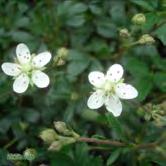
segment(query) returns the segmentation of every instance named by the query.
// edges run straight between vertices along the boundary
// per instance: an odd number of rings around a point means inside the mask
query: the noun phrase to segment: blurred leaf
[[[4,165],[5,166],[9,164],[8,162],[7,164],[7,151],[3,149],[0,149],[0,161],[1,165]]]
[[[17,42],[26,42],[33,39],[33,36],[27,32],[21,31],[14,31],[10,32],[10,34],[13,40]]]
[[[110,1],[110,7],[111,5],[110,14],[112,19],[111,20],[119,25],[124,25],[124,24],[126,21],[125,6],[125,1],[121,0],[117,1]]]
[[[115,38],[117,35],[117,30],[115,24],[114,25],[111,21],[111,18],[101,18],[101,20],[98,20],[97,25],[97,30],[98,34],[99,34],[104,37],[109,38]]]
[[[9,129],[11,125],[11,123],[10,119],[6,118],[2,118],[4,119],[0,119],[0,133],[1,133],[5,134]]]
[[[74,164],[72,158],[68,155],[67,155],[64,153],[55,153],[53,157],[51,159],[51,165],[64,166],[73,166]]]
[[[149,72],[149,71],[148,67],[146,63],[139,60],[138,58],[134,57],[127,57],[126,59],[127,61],[125,65],[126,69],[135,77],[137,78],[148,74]]]
[[[163,92],[166,92],[166,73],[160,72],[159,72],[155,74],[154,77],[154,82],[157,87]]]
[[[145,75],[147,76],[140,77],[136,79],[136,85],[135,85],[138,91],[138,93],[139,93],[137,98],[139,98],[137,99],[141,101],[145,100],[145,99],[150,93],[153,87],[153,77],[150,75]]]
[[[112,152],[110,156],[107,160],[107,166],[111,166],[118,158],[120,154],[120,150],[116,150]]]
[[[158,7],[158,2],[159,4],[158,0],[149,1],[141,0],[131,0],[131,2],[132,2],[143,8],[147,10],[152,11],[156,8]]]
[[[124,134],[122,128],[123,125],[120,123],[117,117],[114,117],[112,113],[108,113],[106,114],[109,126],[111,127],[116,134],[117,135],[117,139],[124,140],[125,140]]]
[[[84,17],[85,16],[80,15],[78,16],[74,16],[71,18],[67,20],[67,25],[76,27],[80,26],[85,22]]]
[[[145,30],[149,30],[153,28],[153,26],[159,22],[160,18],[156,13],[152,12],[145,14],[146,18],[146,21],[144,25],[143,26],[144,31]]]
[[[38,110],[28,109],[28,110],[24,110],[24,114],[23,115],[26,120],[27,121],[33,123],[37,123],[38,119],[39,121],[40,115],[37,111]]]
[[[68,73],[72,76],[76,76],[80,74],[86,69],[90,62],[90,58],[89,60],[88,57],[86,55],[79,52],[75,50],[71,50],[69,54],[69,58],[70,62],[67,67],[67,69]]]
[[[22,17],[17,20],[16,21],[14,26],[18,28],[28,27],[27,26],[29,25],[30,21],[28,17]]]
[[[166,44],[166,23],[164,24],[157,29],[154,33],[163,43],[165,46]]]

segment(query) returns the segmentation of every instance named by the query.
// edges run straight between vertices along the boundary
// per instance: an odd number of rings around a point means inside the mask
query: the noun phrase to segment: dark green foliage
[[[145,111],[144,105],[149,103],[153,105],[158,105],[162,104],[166,98],[166,62],[165,58],[166,54],[166,0],[160,0],[83,0],[43,0],[38,1],[32,0],[27,1],[23,0],[14,0],[10,1],[0,0],[0,63],[8,61],[12,62],[15,56],[15,49],[18,43],[26,43],[33,52],[40,52],[46,50],[51,52],[54,58],[56,55],[56,51],[63,46],[70,50],[67,60],[63,66],[55,66],[50,62],[46,71],[51,79],[50,87],[43,89],[38,89],[35,87],[30,87],[26,93],[19,95],[13,92],[12,87],[12,79],[0,72],[0,165],[10,165],[6,160],[6,154],[9,152],[22,154],[26,148],[32,148],[36,149],[38,156],[32,164],[37,165],[44,163],[54,166],[95,166],[110,165],[120,166],[124,165],[129,166],[154,166],[152,165],[162,166],[166,165],[166,156],[165,131],[166,119],[163,125],[158,126],[155,120],[147,121],[144,119]],[[139,90],[139,95],[137,99],[131,101],[123,102],[123,111],[121,117],[116,118],[109,114],[106,117],[104,107],[96,111],[88,109],[86,103],[92,89],[88,81],[88,73],[93,70],[106,71],[109,66],[115,63],[119,63],[124,65],[126,82],[133,84]],[[126,147],[122,148],[92,144],[78,143],[64,147],[58,152],[48,152],[46,147],[39,137],[41,130],[45,128],[53,128],[53,121],[65,121],[78,133],[87,137],[98,136],[112,140],[119,140],[133,145],[133,147]],[[155,39],[154,45],[138,45],[124,49],[126,45],[133,41],[137,41],[144,34],[151,34]],[[144,13],[146,17],[146,23],[139,28],[131,23],[131,17],[137,13]],[[162,141],[157,147],[153,148],[141,149],[133,148],[135,144],[144,144],[156,141]],[[118,36],[120,28],[128,28],[132,35],[131,40],[122,39]],[[165,119],[166,110],[166,105],[161,108],[165,113],[160,115]],[[27,161],[23,161],[21,165],[26,165]],[[98,145],[101,149],[96,149]]]

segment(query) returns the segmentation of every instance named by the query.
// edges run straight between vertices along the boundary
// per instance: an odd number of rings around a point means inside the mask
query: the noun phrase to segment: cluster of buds
[[[59,151],[62,147],[66,145],[71,144],[77,141],[77,140],[80,136],[66,125],[66,123],[59,121],[58,122],[54,122],[55,131],[54,129],[49,129],[51,128],[43,130],[40,134],[40,138],[47,144],[49,145],[49,146],[48,150],[55,151]]]
[[[61,66],[65,64],[67,59],[69,50],[67,48],[63,47],[59,49],[58,50],[56,56],[54,58],[54,64],[57,66]]]
[[[166,118],[166,102],[163,102],[163,103],[156,105],[152,105],[154,104],[149,103],[138,109],[140,110],[137,110],[141,113],[143,113],[145,120],[148,121],[152,120],[156,126],[161,126],[166,125],[165,116]]]
[[[143,34],[137,41],[130,43],[133,39],[132,37],[134,36],[131,35],[133,32],[130,33],[128,29],[125,28],[121,29],[120,28],[119,35],[121,37],[125,43],[126,46],[126,43],[128,40],[130,44],[128,45],[131,46],[138,44],[153,44],[155,41],[153,37],[151,35],[147,34]],[[139,13],[135,15],[131,18],[133,19],[131,20],[134,25],[138,25],[140,26],[133,27],[136,28],[138,31],[139,27],[141,27],[140,25],[142,25],[146,23],[146,18],[144,14],[143,13]]]

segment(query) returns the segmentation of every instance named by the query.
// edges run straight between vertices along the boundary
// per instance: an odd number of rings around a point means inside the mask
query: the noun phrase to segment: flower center
[[[30,72],[32,68],[32,67],[30,63],[25,64],[21,65],[21,70],[26,73]]]
[[[115,89],[115,87],[116,83],[111,82],[107,80],[104,85],[103,90],[104,90],[106,94],[114,93]]]

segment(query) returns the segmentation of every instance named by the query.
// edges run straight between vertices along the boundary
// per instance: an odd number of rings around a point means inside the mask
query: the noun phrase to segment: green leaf
[[[80,74],[86,69],[89,64],[89,60],[86,60],[82,61],[74,61],[69,64],[67,68],[68,74],[73,75],[71,76],[76,76]]]
[[[64,153],[56,153],[56,155],[55,153],[53,157],[52,155],[51,161],[51,165],[54,165],[57,166],[55,165],[60,166],[73,166],[74,164],[74,163],[71,157],[68,155]]]
[[[165,46],[166,44],[166,24],[164,24],[158,28],[154,33],[163,43]]]
[[[18,31],[20,30],[16,31],[13,31],[10,33],[13,40],[17,42],[25,42],[33,39],[33,36],[27,32],[23,31]]]
[[[76,14],[85,12],[87,10],[87,6],[85,4],[81,3],[75,3],[77,4],[72,4],[70,8],[69,9],[69,14],[71,15],[75,15]]]
[[[131,0],[132,3],[134,3],[139,6],[149,11],[153,11],[154,9],[158,7],[159,4],[158,0],[149,1],[141,0]]]
[[[112,38],[118,37],[117,36],[117,32],[116,25],[111,22],[111,18],[101,18],[97,23],[97,30],[98,34],[99,34],[104,37],[109,38],[113,37]]]
[[[10,119],[4,118],[0,120],[0,133],[1,133],[5,134],[9,129],[11,125],[11,123],[12,123]]]
[[[26,120],[27,121],[33,123],[37,123],[38,119],[39,121],[40,115],[37,111],[38,110],[28,109],[26,110],[24,110],[24,115],[23,115]]]
[[[139,77],[136,79],[136,83],[135,86],[138,91],[138,94],[139,92],[137,99],[138,97],[138,100],[142,101],[146,99],[146,98],[150,93],[153,87],[153,77],[151,75],[147,75],[145,76]]]
[[[77,15],[79,16],[74,16],[67,20],[66,24],[70,26],[77,27],[78,27],[84,24],[85,20],[83,15]]]
[[[108,122],[109,125],[113,130],[116,134],[117,135],[117,139],[124,140],[125,140],[124,134],[122,128],[123,125],[121,124],[117,117],[114,117],[112,113],[110,113],[106,114],[106,115]]]
[[[118,158],[120,154],[120,150],[119,149],[114,151],[113,151],[109,157],[107,161],[107,165],[106,163],[107,166],[111,166]]]
[[[154,82],[157,87],[163,92],[166,92],[166,73],[162,72],[159,72],[155,74],[154,77]]]
[[[149,70],[147,64],[144,62],[139,60],[138,58],[134,57],[128,57],[124,60],[128,61],[125,63],[125,68],[135,77],[137,78],[143,76],[143,75],[147,75],[149,72]]]
[[[152,12],[145,14],[146,18],[146,21],[142,28],[145,30],[151,30],[155,24],[157,24],[159,22],[160,18],[156,13]]]
[[[80,53],[81,52],[75,50],[71,50],[69,53],[69,60],[70,62],[68,66],[67,65],[67,70],[68,74],[73,75],[71,76],[76,76],[82,73],[88,66],[90,62],[90,60],[86,54]]]

